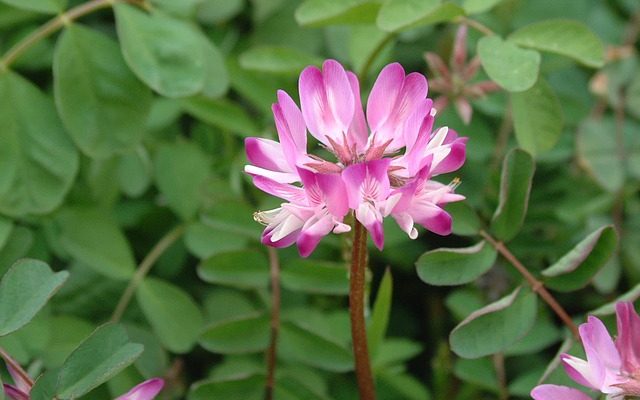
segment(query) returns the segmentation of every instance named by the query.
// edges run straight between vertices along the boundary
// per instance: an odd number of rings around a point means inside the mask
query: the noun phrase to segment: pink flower
[[[618,337],[615,342],[608,333],[603,323],[597,318],[590,316],[587,322],[579,327],[580,336],[586,353],[586,361],[567,354],[562,354],[561,359],[567,373],[573,380],[582,385],[608,395],[608,399],[621,400],[628,396],[640,396],[640,318],[634,309],[632,303],[626,302],[619,302],[616,306]],[[550,400],[562,398],[572,400],[591,399],[585,394],[577,390],[561,386],[547,384],[538,386],[530,393],[535,400]]]
[[[465,160],[466,138],[459,138],[455,132],[446,128],[432,132],[436,112],[427,96],[428,88],[426,78],[417,72],[406,75],[401,65],[394,63],[386,66],[377,78],[367,102],[365,118],[357,77],[334,60],[326,60],[321,69],[313,66],[308,67],[299,75],[300,109],[286,92],[278,91],[276,104],[272,106],[279,142],[261,138],[249,138],[245,141],[247,157],[251,164],[244,168],[258,188],[285,201],[278,209],[257,212],[253,218],[266,226],[261,239],[264,244],[276,247],[284,247],[296,243],[302,256],[308,256],[323,237],[331,232],[340,233],[351,230],[343,221],[350,209],[371,234],[376,246],[382,250],[384,242],[383,218],[391,214],[412,239],[416,237],[415,222],[436,233],[445,235],[451,232],[451,218],[442,208],[447,202],[462,200],[462,196],[453,194],[456,185],[443,185],[431,180],[433,176],[458,169]],[[328,160],[307,152],[307,131],[336,158]]]
[[[134,387],[128,392],[116,398],[115,400],[151,400],[155,398],[160,392],[164,386],[164,381],[159,378],[153,378],[139,384]]]

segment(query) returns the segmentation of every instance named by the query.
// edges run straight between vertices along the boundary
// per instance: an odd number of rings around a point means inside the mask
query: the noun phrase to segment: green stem
[[[487,36],[495,35],[495,32],[494,32],[489,28],[485,25],[476,20],[468,18],[469,17],[461,17],[456,20],[456,22],[463,24],[465,24],[473,28],[479,32]]]
[[[8,70],[13,62],[33,46],[43,39],[49,36],[64,26],[69,24],[75,20],[100,9],[112,7],[117,1],[121,1],[138,4],[142,4],[142,0],[91,0],[68,10],[50,20],[25,37],[9,49],[0,60],[0,71],[4,71]]]
[[[130,281],[119,301],[110,320],[112,322],[117,322],[121,319],[137,288],[156,262],[164,252],[182,236],[185,231],[184,225],[179,225],[170,231],[164,236],[160,240],[150,251],[140,264],[135,274]]]
[[[270,344],[267,350],[267,377],[265,389],[265,400],[272,400],[275,384],[275,373],[277,353],[277,344],[280,322],[280,306],[281,302],[280,289],[280,265],[276,248],[268,247],[270,266],[270,270],[272,297],[272,307],[270,329],[271,331]]]
[[[365,286],[365,275],[367,263],[367,233],[363,225],[358,221],[354,219],[354,233],[350,273],[350,283],[349,300],[352,338],[355,363],[355,370],[360,396],[360,400],[375,400],[375,389],[367,345],[366,327],[364,316]]]

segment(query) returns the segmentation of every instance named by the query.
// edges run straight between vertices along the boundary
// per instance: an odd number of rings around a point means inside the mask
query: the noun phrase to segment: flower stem
[[[13,62],[38,42],[52,34],[64,26],[81,17],[100,9],[111,7],[117,1],[123,1],[136,4],[142,4],[144,0],[92,0],[72,8],[50,20],[25,37],[8,50],[0,60],[0,71],[4,71],[8,70]]]
[[[485,25],[478,21],[467,17],[459,17],[456,22],[464,24],[466,24],[484,35],[489,36],[496,34],[489,28]]]
[[[365,286],[365,274],[367,263],[367,233],[363,225],[358,221],[354,219],[354,232],[351,263],[350,274],[350,284],[349,299],[351,328],[355,366],[355,370],[361,400],[375,400],[375,391],[367,344],[366,328],[364,316]]]
[[[272,307],[270,329],[270,343],[266,353],[267,371],[267,377],[265,389],[265,400],[272,400],[275,383],[275,373],[277,353],[277,343],[279,331],[280,319],[280,306],[281,302],[280,289],[280,266],[276,248],[268,247],[270,267],[271,286],[272,296]]]
[[[579,341],[580,338],[578,329],[569,315],[545,287],[543,283],[534,277],[529,271],[509,250],[502,242],[498,241],[485,231],[482,230],[478,233],[488,242],[508,261],[516,268],[530,285],[533,291],[539,295],[551,308],[562,321],[570,330],[575,338]]]
[[[185,225],[178,225],[159,240],[158,242],[141,262],[135,274],[132,278],[120,299],[110,320],[112,322],[117,322],[121,319],[137,288],[156,262],[165,251],[181,237],[185,230]]]

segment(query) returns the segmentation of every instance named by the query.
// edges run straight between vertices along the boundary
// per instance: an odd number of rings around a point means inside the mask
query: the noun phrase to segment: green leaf
[[[118,160],[117,171],[117,179],[121,190],[127,195],[131,197],[139,197],[146,191],[152,182],[153,166],[148,153],[144,147],[140,146],[133,151],[128,152],[121,155]]]
[[[519,231],[523,223],[527,210],[532,181],[535,165],[531,156],[525,151],[517,148],[510,151],[505,158],[502,169],[500,189],[499,202],[491,221],[491,230],[500,241],[507,241],[513,238]]]
[[[494,248],[482,241],[473,246],[465,248],[443,248],[429,251],[423,254],[416,262],[417,273],[421,280],[432,285],[459,285],[473,281],[484,274],[494,265],[497,254]]]
[[[15,263],[2,278],[0,285],[0,336],[4,336],[19,329],[28,323],[44,307],[47,302],[59,289],[69,276],[68,272],[64,271],[54,273],[46,263],[36,260],[24,259]]]
[[[395,32],[424,25],[434,24],[441,22],[450,21],[465,14],[462,8],[450,2],[441,4],[441,0],[388,0],[381,8],[377,18],[377,24],[380,29],[389,32]]]
[[[511,101],[515,133],[519,146],[533,155],[549,150],[555,146],[563,130],[563,115],[560,100],[547,82],[541,78],[534,86],[525,91],[511,94]]]
[[[292,74],[297,75],[306,67],[310,65],[319,65],[323,62],[319,58],[292,48],[287,47],[267,46],[261,46],[248,49],[239,56],[239,63],[241,67],[250,70],[274,73]]]
[[[14,227],[14,225],[12,221],[6,218],[0,217],[0,250],[2,250],[7,243],[10,237]]]
[[[208,326],[199,339],[199,344],[206,349],[212,352],[226,354],[232,354],[253,353],[262,351],[268,347],[270,335],[270,321],[268,317],[263,315],[252,315],[239,318],[221,321]],[[218,306],[225,307],[224,303]]]
[[[207,157],[197,145],[182,140],[172,144],[164,144],[159,147],[155,160],[155,177],[159,190],[165,197],[170,208],[184,220],[189,220],[193,218],[200,207],[203,197],[202,188],[209,174],[210,163]]]
[[[61,12],[65,9],[67,2],[66,0],[1,0],[3,3],[19,8],[27,10],[50,14],[56,14]]]
[[[344,264],[321,261],[294,259],[286,262],[283,266],[281,273],[282,286],[290,290],[311,293],[333,295],[344,295],[348,294],[349,286],[347,271]]]
[[[47,346],[46,351],[42,353],[41,358],[45,367],[49,369],[58,369],[64,362],[74,349],[88,336],[94,331],[95,327],[86,321],[69,315],[51,316],[49,328],[50,336]],[[50,396],[47,400],[51,400]]]
[[[106,158],[116,153],[133,148],[142,138],[152,99],[151,91],[135,77],[124,62],[117,43],[105,35],[77,24],[68,27],[57,42],[53,65],[55,99],[61,118],[78,147],[88,156],[96,158]]]
[[[375,21],[380,5],[378,1],[362,0],[344,0],[340,1],[330,0],[307,0],[296,9],[295,16],[296,21],[302,26],[313,27],[342,24],[354,24],[371,23]]]
[[[30,82],[11,72],[0,73],[0,118],[2,125],[0,132],[0,205],[0,213],[12,216],[19,216],[27,214],[41,214],[50,212],[60,205],[74,180],[79,164],[77,151],[65,132],[50,98],[42,93]]]
[[[182,102],[185,111],[194,117],[206,123],[232,132],[244,137],[259,135],[260,131],[253,119],[247,113],[242,107],[228,99],[210,99],[200,96],[187,99]]]
[[[136,295],[139,304],[145,316],[162,343],[172,352],[181,354],[189,351],[197,340],[203,325],[203,316],[198,306],[189,294],[179,287],[159,279],[147,277],[138,288]]]
[[[385,337],[388,325],[391,308],[393,287],[392,286],[392,276],[389,268],[387,268],[379,286],[374,305],[373,311],[367,331],[368,348],[372,358],[376,356],[379,347]]]
[[[625,123],[625,153],[629,156],[625,165],[618,143],[612,136],[618,128],[614,119],[610,117],[605,117],[600,119],[588,118],[582,123],[578,132],[577,143],[577,153],[582,164],[589,174],[593,176],[598,184],[609,192],[615,192],[623,186],[626,178],[626,168],[632,165],[634,159],[638,159],[638,152],[629,140],[637,135],[637,130],[633,130],[633,126],[629,123]]]
[[[203,261],[198,267],[198,276],[203,280],[210,283],[215,283],[235,286],[241,288],[267,288],[269,281],[269,262],[262,252],[250,250],[219,253]]]
[[[281,326],[279,345],[279,351],[283,358],[299,362],[303,364],[334,372],[346,372],[352,370],[353,366],[353,359],[351,353],[343,347],[307,329],[301,327],[292,323],[285,322]]]
[[[586,286],[593,277],[607,262],[616,250],[617,244],[617,235],[614,227],[610,225],[598,229],[589,235],[574,247],[570,251],[548,268],[542,271],[542,275],[550,279],[545,279],[545,285],[551,288],[559,291],[568,292],[576,290]]]
[[[223,380],[218,380],[214,379],[203,381],[199,381],[192,385],[187,400],[203,400],[226,399],[259,400],[263,398],[265,383],[265,377],[262,375],[252,375],[248,377],[244,376],[235,376],[229,379]]]
[[[527,289],[518,288],[509,295],[472,313],[453,330],[450,335],[450,342],[451,348],[455,353],[464,358],[477,358],[503,351],[516,342],[528,332],[535,323],[537,308],[537,299],[536,294]]]
[[[52,370],[48,370],[43,374],[38,377],[36,381],[29,394],[29,400],[50,400],[56,397],[56,390],[57,382],[58,378],[57,371]]]
[[[521,46],[554,53],[570,57],[583,64],[591,67],[598,68],[604,65],[604,47],[602,41],[582,22],[565,19],[553,19],[534,23],[521,28],[510,35],[509,40]]]
[[[206,61],[201,33],[193,26],[179,19],[174,18],[157,11],[147,14],[134,7],[118,1],[114,6],[116,19],[116,26],[121,45],[124,58],[129,66],[138,77],[150,87],[162,95],[168,97],[182,97],[196,94],[204,88],[205,79]]]
[[[203,95],[210,98],[216,98],[225,94],[229,87],[229,75],[225,63],[225,58],[216,45],[203,34],[200,34],[204,53],[205,73],[205,77],[204,86],[202,92]]]
[[[59,212],[55,219],[60,230],[58,240],[63,247],[71,256],[97,272],[111,278],[125,280],[130,278],[134,273],[136,264],[132,251],[126,238],[114,219],[97,209],[81,208],[68,208]]]
[[[61,399],[75,399],[85,394],[111,378],[132,363],[139,357],[143,350],[143,346],[136,343],[131,343],[123,327],[115,324],[107,324],[96,329],[93,334],[80,344],[67,359],[61,368],[58,376],[57,397]]]
[[[373,358],[373,366],[376,371],[377,372],[391,366],[402,364],[415,357],[422,352],[423,346],[417,342],[404,338],[387,338],[381,342],[378,353]]]
[[[511,92],[518,92],[526,90],[532,87],[538,79],[538,75],[541,57],[538,51],[522,49],[511,42],[506,41],[495,35],[482,37],[478,42],[477,49],[482,65],[489,77],[503,88]]]
[[[490,10],[496,5],[503,0],[464,0],[463,7],[467,14],[478,14],[483,13]]]

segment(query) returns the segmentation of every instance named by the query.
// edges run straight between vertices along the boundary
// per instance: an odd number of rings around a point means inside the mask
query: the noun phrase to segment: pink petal
[[[618,372],[621,368],[621,359],[616,347],[604,324],[597,318],[589,316],[586,324],[582,324],[579,329],[589,364],[593,364],[592,360],[597,360],[601,363],[601,367],[606,370],[610,370]]]
[[[351,84],[346,72],[340,63],[334,60],[326,60],[323,64],[323,72],[324,83],[328,104],[333,114],[337,124],[340,128],[340,132],[347,132],[348,128],[351,124],[354,114],[354,95]]]
[[[356,210],[356,217],[358,221],[360,221],[370,234],[374,243],[379,250],[383,250],[384,242],[384,236],[382,222],[382,215],[370,202],[362,202]]]
[[[116,400],[150,400],[155,398],[159,394],[162,389],[164,385],[164,381],[158,378],[154,378],[137,385],[125,394],[115,399]]]
[[[16,387],[12,385],[7,384],[3,384],[4,392],[9,399],[12,400],[29,400],[29,395]]]
[[[307,221],[303,227],[297,242],[299,253],[302,257],[308,257],[315,249],[323,237],[330,233],[334,226],[334,223],[331,216],[328,214],[318,218],[320,219],[313,218]]]
[[[394,106],[403,84],[405,76],[404,70],[399,63],[392,63],[383,68],[375,82],[368,99],[367,104],[366,116],[370,128],[372,132],[378,131],[387,119],[391,110]]]
[[[323,65],[323,72],[313,66],[305,68],[300,75],[299,86],[302,114],[311,134],[324,144],[330,146],[327,136],[337,142],[341,142],[343,133],[347,132],[353,118],[354,104],[353,93],[346,72],[339,63],[333,60],[327,60]]]
[[[317,174],[317,183],[319,188],[323,194],[327,208],[332,215],[336,217],[341,218],[345,216],[349,210],[347,192],[344,183],[341,178],[340,174]]]
[[[367,143],[368,135],[368,130],[363,108],[360,92],[359,82],[357,76],[352,72],[348,70],[347,74],[353,95],[354,99],[354,113],[352,122],[348,134],[350,142],[355,143],[357,152],[363,152]]]
[[[438,206],[428,204],[424,204],[413,209],[414,220],[419,224],[426,228],[426,229],[439,235],[445,236],[451,234],[452,226],[452,219],[449,214]]]
[[[534,400],[591,400],[591,397],[576,389],[569,387],[547,384],[537,386],[531,391],[531,395]]]
[[[345,188],[347,193],[349,208],[356,209],[362,201],[362,195],[361,186],[365,179],[367,174],[367,169],[365,163],[357,163],[349,166],[342,171],[342,178],[345,184]]]
[[[563,364],[565,370],[571,379],[580,384],[587,387],[598,390],[601,388],[595,382],[597,379],[593,375],[590,365],[585,361],[576,357],[566,354],[562,354],[560,358]]]
[[[15,387],[21,391],[25,393],[29,393],[34,383],[24,370],[20,366],[17,361],[16,361],[11,358],[9,358],[6,363],[7,369],[13,380]],[[16,369],[19,368],[19,370]]]
[[[304,191],[302,188],[287,184],[274,181],[268,178],[261,176],[253,176],[253,182],[256,187],[265,192],[272,195],[297,204],[305,204],[306,198]]]
[[[301,112],[295,103],[286,92],[280,90],[277,92],[278,102],[272,106],[273,114],[283,153],[288,162],[290,167],[293,169],[298,162],[302,162],[306,155],[306,126]]]
[[[278,142],[272,140],[260,138],[249,137],[245,139],[245,149],[248,160],[255,166],[269,170],[279,172],[292,172],[293,170],[289,165],[284,155],[282,147]]]
[[[296,182],[300,180],[299,176],[295,173],[289,172],[276,172],[268,169],[257,167],[253,165],[245,165],[244,170],[247,174],[254,176],[262,176],[270,179],[277,182],[284,183],[289,183]]]
[[[463,137],[455,139],[453,143],[448,144],[449,148],[448,154],[436,165],[432,171],[432,175],[437,175],[447,173],[458,170],[464,163],[466,159],[466,144],[469,138]]]
[[[615,344],[618,351],[622,358],[623,369],[629,373],[640,370],[640,317],[635,311],[633,303],[629,302],[618,302],[616,305],[617,321],[617,328],[618,336]]]

